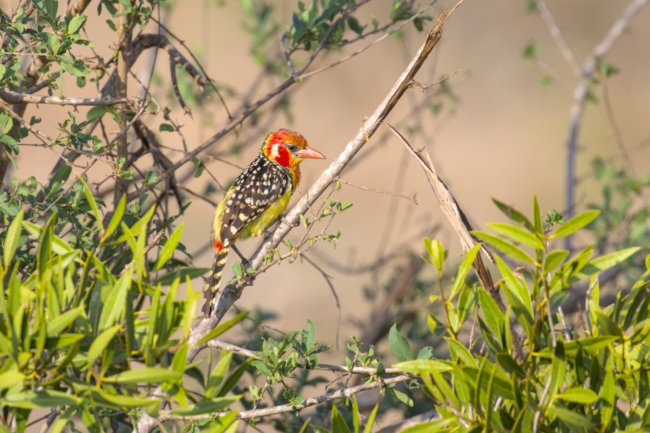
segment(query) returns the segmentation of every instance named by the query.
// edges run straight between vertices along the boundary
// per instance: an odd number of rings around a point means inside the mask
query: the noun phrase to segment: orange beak
[[[299,150],[295,155],[302,159],[325,159],[324,155],[318,151],[314,149],[309,147],[304,147],[306,148]]]

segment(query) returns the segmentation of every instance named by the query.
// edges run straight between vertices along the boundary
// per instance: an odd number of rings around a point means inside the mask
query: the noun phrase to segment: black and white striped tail
[[[219,289],[222,273],[226,263],[229,249],[226,245],[220,251],[216,252],[213,261],[211,274],[209,280],[204,289],[204,303],[202,309],[203,313],[206,318],[212,315],[216,307],[217,295]]]

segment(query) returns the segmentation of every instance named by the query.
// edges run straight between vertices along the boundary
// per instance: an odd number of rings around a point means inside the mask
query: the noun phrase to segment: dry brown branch
[[[453,8],[442,13],[412,60],[375,111],[363,124],[355,136],[345,147],[336,159],[320,176],[301,200],[297,203],[280,223],[271,237],[259,248],[251,262],[253,270],[259,269],[268,253],[277,246],[298,222],[300,214],[304,214],[337,177],[375,132],[409,87],[414,77],[442,36],[442,30],[446,21],[464,0],[460,0]],[[216,313],[211,317],[202,319],[191,329],[189,340],[188,362],[192,362],[201,349],[195,344],[219,323],[250,281],[240,281],[227,287],[218,294]],[[134,429],[135,433],[148,433],[159,423],[158,419],[142,413]],[[192,159],[229,131],[225,128],[176,164],[179,166]],[[283,91],[295,82],[295,77],[290,77],[273,92],[268,94],[258,101],[259,106]],[[254,111],[258,107],[254,106],[243,112],[229,123],[231,129],[241,122],[245,113]],[[289,406],[285,411],[295,411],[294,407]],[[316,404],[322,401],[310,399],[305,404],[311,400]],[[157,388],[153,394],[159,394],[161,389]]]
[[[447,218],[458,237],[464,252],[468,251],[475,246],[478,242],[471,234],[472,227],[453,195],[449,189],[436,173],[434,166],[426,149],[416,151],[404,137],[402,134],[389,124],[386,124],[405,146],[410,153],[414,156],[425,172],[429,181],[431,187],[439,201],[441,209]],[[485,266],[480,256],[478,255],[473,265],[484,288],[490,292],[497,301],[502,305],[502,302],[494,284],[489,271]],[[494,262],[490,253],[484,245],[481,245],[481,250],[490,261]]]
[[[568,65],[569,65],[576,76],[579,76],[581,71],[579,63],[573,51],[569,46],[560,28],[548,7],[545,0],[533,0],[540,12],[541,16],[549,30],[549,32],[554,39],[560,51]]]

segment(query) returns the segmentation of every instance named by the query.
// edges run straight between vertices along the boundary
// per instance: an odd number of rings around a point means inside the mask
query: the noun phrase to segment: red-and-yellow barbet
[[[320,159],[325,158],[321,153],[309,147],[305,138],[299,133],[285,129],[281,129],[267,136],[257,157],[235,180],[217,207],[213,224],[214,256],[211,275],[204,291],[204,304],[202,310],[205,317],[210,316],[214,310],[222,272],[226,263],[229,249],[237,239],[259,236],[284,212],[300,180],[299,165],[304,158]]]

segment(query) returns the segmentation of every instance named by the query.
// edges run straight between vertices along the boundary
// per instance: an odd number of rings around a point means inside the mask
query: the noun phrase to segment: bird
[[[299,133],[285,128],[268,134],[262,144],[259,154],[236,178],[216,207],[213,223],[212,234],[214,253],[211,274],[204,290],[204,303],[202,309],[205,318],[210,317],[214,311],[222,273],[227,261],[228,252],[231,246],[239,254],[234,244],[237,239],[260,236],[270,225],[278,219],[288,206],[291,197],[296,190],[301,176],[299,166],[303,159],[325,159],[324,155],[309,146],[307,140]]]

